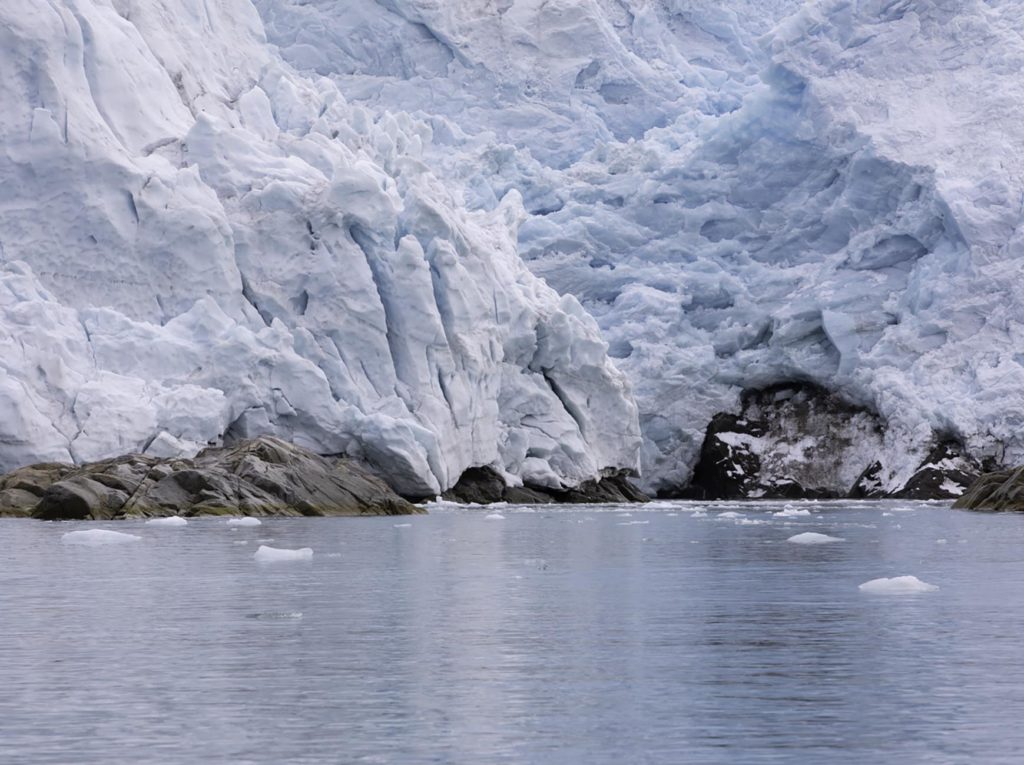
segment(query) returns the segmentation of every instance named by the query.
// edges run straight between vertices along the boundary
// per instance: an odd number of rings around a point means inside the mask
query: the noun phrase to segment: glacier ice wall
[[[357,2],[257,0],[270,37],[293,64],[328,75],[355,100],[373,109],[401,107],[422,114],[435,129],[434,163],[457,184],[467,207],[489,211],[511,189],[520,189],[530,216],[519,229],[519,248],[532,269],[563,293],[576,295],[596,318],[619,365],[632,380],[641,410],[644,470],[650,488],[672,488],[688,481],[708,423],[716,412],[737,410],[741,390],[791,382],[812,382],[879,414],[886,423],[882,481],[889,490],[901,487],[936,438],[960,440],[974,456],[1018,462],[1024,459],[1024,358],[1022,348],[1022,114],[1024,40],[1019,33],[1019,3],[1003,0],[826,0],[814,3],[683,0],[485,0]]]
[[[261,17],[250,0],[10,0],[0,5],[0,104],[0,366],[0,468],[41,460],[90,460],[134,449],[168,457],[212,442],[269,431],[322,453],[344,453],[369,459],[403,493],[426,495],[447,488],[471,465],[494,465],[511,479],[555,487],[637,465],[638,417],[625,380],[610,362],[595,322],[572,296],[561,297],[525,268],[516,251],[517,228],[526,217],[519,193],[509,189],[489,207],[469,210],[428,165],[432,126],[409,115],[352,104],[328,78],[297,72],[266,43]]]

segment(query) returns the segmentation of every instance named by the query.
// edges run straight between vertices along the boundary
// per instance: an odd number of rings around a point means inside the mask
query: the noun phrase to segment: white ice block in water
[[[226,523],[230,526],[260,526],[261,522],[258,518],[252,517],[237,517],[233,518],[229,518]]]
[[[484,517],[489,520],[504,520],[505,516],[499,513],[491,513]]]
[[[286,549],[274,548],[263,545],[261,545],[253,556],[256,561],[261,563],[284,562],[292,561],[311,560],[313,556],[313,550],[310,548],[292,549]]]
[[[169,516],[171,517],[155,518],[145,521],[146,525],[166,527],[184,527],[189,523],[185,518],[178,516]]]
[[[859,591],[875,594],[910,594],[937,591],[939,587],[924,582],[912,575],[887,578],[878,578],[859,585]]]
[[[788,542],[798,544],[811,545],[824,544],[843,541],[845,539],[815,532],[804,532],[793,536],[787,539]]]
[[[808,509],[796,508],[787,506],[781,511],[773,513],[774,516],[779,517],[805,517],[813,515]]]
[[[738,518],[743,516],[745,514],[734,511],[726,511],[718,514],[716,517],[726,519],[733,519]]]
[[[62,543],[68,545],[98,546],[120,544],[139,541],[141,537],[135,535],[104,529],[90,529],[86,530],[79,530],[66,533],[62,536]]]

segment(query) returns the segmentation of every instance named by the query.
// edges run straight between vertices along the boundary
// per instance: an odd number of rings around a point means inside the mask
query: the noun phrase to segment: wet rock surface
[[[162,460],[141,455],[130,455],[80,466],[46,464],[21,468],[0,478],[0,514],[51,520],[112,519],[130,517],[217,515],[290,516],[363,515],[399,515],[425,512],[394,493],[382,480],[352,460],[326,458],[278,439],[264,436],[231,446],[206,449],[193,459]]]

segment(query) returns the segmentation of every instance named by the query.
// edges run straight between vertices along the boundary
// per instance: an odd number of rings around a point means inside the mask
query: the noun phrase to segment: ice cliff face
[[[86,461],[137,449],[158,456],[189,453],[208,443],[271,432],[322,453],[344,453],[368,459],[406,494],[432,495],[453,484],[469,465],[494,465],[512,480],[557,487],[637,464],[638,418],[624,378],[610,363],[597,327],[573,296],[560,297],[524,267],[516,251],[517,229],[525,217],[520,195],[510,190],[485,209],[469,210],[428,165],[432,128],[405,113],[353,106],[331,80],[297,72],[266,44],[261,16],[247,0],[10,0],[0,5],[1,104],[0,127],[0,468],[42,460]],[[414,44],[401,54],[367,46],[362,54],[409,62],[421,58]]]
[[[453,483],[465,466],[487,464],[527,481],[555,485],[634,463],[638,432],[623,382],[607,361],[593,318],[638,396],[646,486],[670,491],[689,481],[710,421],[720,412],[738,413],[743,392],[810,383],[879,420],[872,490],[897,491],[937,444],[960,443],[973,459],[1024,461],[1021,145],[1024,47],[1016,2],[993,0],[579,0],[160,0],[53,0],[43,5],[17,0],[0,9],[0,39],[10,74],[1,84],[0,225],[7,377],[0,383],[0,462],[99,456],[142,446],[156,453],[186,451],[211,440],[269,430],[321,451],[348,451],[408,479],[403,491],[429,493]],[[565,297],[561,300],[523,268],[518,256]]]
[[[619,365],[630,377],[640,403],[646,480],[651,489],[679,487],[690,478],[708,424],[717,412],[738,411],[741,391],[783,384],[813,383],[878,416],[886,429],[877,446],[879,490],[899,490],[936,443],[961,442],[972,456],[1016,463],[1024,459],[1022,215],[1024,40],[1019,33],[1020,4],[1003,0],[828,0],[813,3],[680,0],[490,0],[355,2],[258,0],[270,37],[294,65],[328,75],[355,100],[375,109],[400,107],[422,113],[435,129],[432,162],[452,179],[468,208],[491,211],[512,187],[521,190],[530,214],[519,230],[519,248],[533,270],[563,293],[576,295],[597,319]]]

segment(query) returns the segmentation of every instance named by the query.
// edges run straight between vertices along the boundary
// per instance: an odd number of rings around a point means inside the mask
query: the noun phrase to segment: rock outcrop
[[[953,508],[985,511],[1007,511],[1024,512],[1024,466],[1013,469],[987,473],[978,478],[954,504]]]
[[[193,459],[161,459],[135,454],[79,466],[43,464],[22,468],[0,478],[0,514],[51,520],[110,519],[136,517],[242,514],[257,516],[398,515],[424,512],[394,493],[385,482],[352,460],[325,458],[282,440],[265,436],[230,446],[205,449]]]
[[[906,454],[900,438],[890,438],[884,420],[874,413],[850,403],[824,388],[806,383],[796,383],[743,392],[740,413],[718,413],[708,428],[691,484],[680,492],[663,492],[661,496],[680,496],[697,499],[739,499],[744,498],[789,499],[855,498],[956,499],[981,472],[981,467],[955,439],[946,439],[915,455]]]

